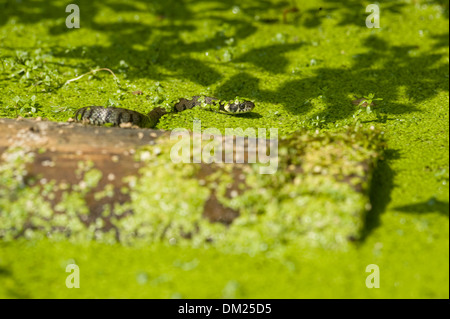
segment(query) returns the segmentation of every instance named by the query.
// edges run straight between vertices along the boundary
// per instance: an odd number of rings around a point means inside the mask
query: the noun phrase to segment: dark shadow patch
[[[423,214],[437,212],[445,216],[449,217],[449,202],[441,201],[433,197],[432,197],[424,202],[414,204],[395,207],[394,209],[400,211],[408,213]]]
[[[371,209],[367,214],[365,220],[364,227],[361,233],[361,242],[363,242],[372,232],[375,229],[380,225],[380,215],[385,212],[387,206],[391,200],[391,194],[394,184],[395,173],[389,165],[389,161],[396,159],[399,159],[399,155],[398,150],[388,149],[384,151],[384,159],[378,161],[377,167],[373,173],[370,188],[369,196],[371,205]]]
[[[14,276],[12,271],[10,269],[3,266],[0,266],[0,279],[4,280],[6,279],[13,280],[14,282],[14,287],[18,287],[15,289],[9,288],[5,288],[8,295],[8,297],[10,297],[18,299],[27,299],[31,297],[27,294],[19,290],[22,285],[18,283]],[[1,297],[5,298],[5,295]]]
[[[448,65],[442,65],[443,54],[435,53],[416,55],[417,46],[392,46],[382,39],[375,36],[370,36],[363,41],[364,46],[371,50],[365,53],[354,56],[353,65],[349,67],[333,68],[316,68],[315,76],[287,81],[273,90],[259,90],[259,80],[248,73],[241,73],[232,77],[217,89],[218,94],[229,95],[240,95],[252,98],[257,101],[283,105],[290,112],[297,115],[307,113],[314,107],[310,100],[319,99],[325,103],[325,108],[312,115],[311,118],[321,117],[328,123],[350,118],[358,108],[352,102],[352,96],[362,96],[372,93],[384,100],[377,102],[377,110],[386,116],[390,115],[420,112],[416,105],[431,98],[443,91],[448,93]],[[405,87],[408,98],[399,103],[400,91]]]
[[[247,62],[272,73],[284,73],[289,62],[288,59],[283,56],[284,53],[298,49],[304,44],[300,43],[288,43],[286,44],[276,44],[250,50],[249,52],[243,54],[233,61],[238,62]]]
[[[257,113],[253,112],[248,112],[250,113],[235,114],[231,115],[240,118],[255,119],[259,119],[263,117],[263,116]]]
[[[344,3],[339,0],[324,0],[325,4],[320,7],[312,8],[304,11],[301,20],[303,26],[311,29],[320,27],[325,19],[339,16],[340,18],[336,25],[343,26],[353,25],[366,27],[365,22],[370,13],[366,13],[366,6],[370,3],[360,0],[348,0]],[[380,5],[380,11],[384,12],[388,12],[393,14],[402,15],[402,11],[406,4],[400,1],[390,1],[387,3],[385,2]]]

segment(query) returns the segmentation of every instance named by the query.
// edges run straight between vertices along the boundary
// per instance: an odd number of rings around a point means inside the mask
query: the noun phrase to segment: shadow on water
[[[13,274],[11,270],[3,266],[0,266],[0,282],[4,280],[11,280],[15,281]],[[20,299],[28,298],[30,297],[26,294],[15,289],[9,288],[9,287],[4,290],[8,293],[8,297]],[[16,282],[13,286],[17,287],[20,285]]]
[[[399,159],[399,155],[398,150],[388,149],[385,150],[384,159],[379,161],[372,178],[369,195],[372,208],[367,214],[362,232],[361,240],[364,241],[371,233],[375,229],[380,225],[380,216],[385,211],[387,206],[391,200],[391,193],[394,186],[394,181],[395,173],[389,165],[389,162],[396,159]]]
[[[340,19],[337,25],[342,26],[354,25],[357,26],[365,26],[365,21],[369,13],[366,13],[366,7],[370,2],[359,0],[348,0],[344,2],[337,0],[325,0],[323,5],[318,8],[312,8],[303,11],[300,21],[301,25],[307,28],[315,28],[320,27],[325,19],[330,16],[338,15]],[[385,1],[380,6],[382,11],[402,15],[402,10],[406,5],[406,3],[398,1]],[[299,9],[301,10],[301,5]]]
[[[432,197],[427,200],[423,202],[415,204],[400,206],[393,208],[396,210],[409,213],[424,214],[432,212],[437,212],[445,216],[449,217],[449,203],[447,202],[441,201],[433,197]]]
[[[232,115],[233,117],[242,118],[253,119],[257,119],[262,118],[262,115],[259,114],[254,112],[250,112],[248,113],[238,114]]]
[[[100,33],[106,36],[108,44],[82,45],[71,47],[56,45],[50,47],[54,56],[68,60],[83,58],[83,62],[73,66],[83,73],[101,65],[119,71],[124,60],[129,66],[126,70],[128,80],[144,78],[160,81],[170,78],[182,79],[205,87],[220,84],[213,93],[220,98],[230,99],[236,96],[244,96],[257,102],[280,104],[293,114],[300,115],[311,111],[315,107],[310,101],[320,97],[326,106],[310,116],[314,118],[318,116],[328,122],[349,118],[354,114],[355,110],[352,100],[372,92],[383,99],[379,106],[381,112],[387,115],[417,112],[416,104],[431,98],[441,91],[448,91],[448,64],[441,65],[442,53],[418,53],[418,46],[393,46],[383,39],[374,35],[367,37],[361,44],[368,52],[352,57],[352,65],[334,68],[315,66],[310,66],[313,76],[308,77],[296,76],[269,90],[260,88],[260,80],[249,70],[256,69],[275,75],[286,74],[289,61],[284,54],[294,51],[300,52],[306,44],[302,41],[271,44],[238,53],[226,64],[230,67],[245,65],[241,73],[230,77],[214,68],[216,64],[224,63],[221,56],[206,60],[191,53],[202,53],[219,48],[233,50],[241,46],[256,32],[263,22],[255,20],[255,16],[270,12],[280,13],[296,4],[303,17],[298,21],[308,21],[307,14],[316,15],[319,21],[324,14],[337,14],[342,17],[341,25],[346,21],[356,21],[354,16],[361,13],[354,8],[364,8],[363,1],[351,0],[344,5],[336,0],[327,0],[322,7],[304,11],[299,2],[281,1],[274,3],[267,1],[251,1],[243,3],[236,0],[222,1],[197,1],[193,7],[194,1],[162,0],[121,3],[110,1],[84,1],[77,2],[82,12],[82,27],[93,34]],[[40,21],[62,21],[49,25],[51,35],[60,35],[75,31],[66,29],[64,19],[68,15],[62,3],[55,1],[12,2],[0,0],[0,25],[13,18],[19,23],[30,24]],[[105,12],[114,12],[118,14],[146,14],[152,21],[124,21],[118,16],[105,22]],[[384,9],[399,15],[405,4],[401,1],[393,1],[383,4]],[[448,45],[447,34],[432,34],[437,49]],[[198,20],[203,20],[206,31],[209,23],[218,29],[207,36],[202,34]],[[309,27],[319,26],[321,22],[309,21]],[[185,34],[197,34],[186,41]],[[237,9],[237,14],[228,14]],[[401,99],[405,94],[409,99]],[[204,5],[206,9],[197,9]]]
[[[294,114],[302,114],[310,111],[313,105],[306,102],[319,97],[325,102],[326,108],[313,115],[323,117],[328,122],[349,118],[354,114],[355,110],[352,100],[372,92],[384,100],[378,104],[380,112],[390,115],[418,112],[416,105],[435,96],[442,91],[448,91],[448,63],[444,65],[438,63],[444,55],[435,53],[419,55],[416,51],[419,47],[411,46],[393,46],[377,36],[368,36],[363,43],[364,47],[369,48],[369,52],[354,57],[354,61],[352,67],[332,68],[317,68],[314,76],[286,81],[273,90],[259,90],[259,79],[247,72],[231,77],[217,89],[217,95],[226,95],[232,93],[248,96],[258,101],[281,104],[289,111]],[[253,60],[253,64],[271,72],[272,66],[267,66],[264,60]],[[253,57],[257,59],[263,49],[259,48],[246,54],[245,57]],[[444,35],[435,37],[439,41],[437,45],[444,41]],[[399,102],[404,94],[409,98]]]
[[[369,195],[372,208],[367,214],[362,232],[362,236],[361,240],[364,241],[371,233],[375,229],[380,225],[380,215],[385,212],[386,208],[391,200],[391,192],[395,185],[394,181],[395,177],[395,173],[390,167],[389,162],[400,158],[397,150],[387,149],[385,152],[384,159],[379,161],[377,166],[374,172],[370,187],[370,193]],[[441,201],[433,197],[423,202],[407,205],[395,207],[392,209],[399,211],[416,214],[438,213],[445,216],[449,217],[449,202]]]
[[[203,3],[208,5],[208,9],[194,11],[190,8],[195,1],[161,0],[153,1],[136,1],[125,4],[111,1],[78,1],[81,20],[80,25],[84,30],[88,29],[93,34],[100,32],[108,37],[108,45],[100,43],[94,45],[69,47],[54,45],[52,51],[54,56],[68,58],[82,58],[88,61],[75,66],[87,71],[99,65],[118,70],[122,60],[131,66],[127,71],[128,79],[147,78],[159,81],[169,77],[184,78],[191,82],[206,86],[216,83],[224,76],[201,59],[192,57],[191,53],[227,48],[232,50],[257,31],[257,27],[253,18],[247,17],[277,6],[286,6],[287,2],[280,1],[275,5],[268,1],[255,2],[246,6],[238,1],[196,1],[196,5]],[[17,23],[31,24],[43,21],[60,21],[60,23],[52,23],[48,31],[53,35],[60,35],[77,31],[67,29],[64,22],[69,13],[65,13],[65,5],[55,1],[46,1],[20,2],[0,1],[0,26],[13,18]],[[183,36],[187,33],[194,33],[198,31],[198,20],[204,21],[206,28],[208,24],[220,27],[216,32],[208,37],[201,35],[187,41]],[[296,49],[298,44],[269,48],[263,51],[271,58],[275,58],[280,64],[287,63],[281,53]],[[102,21],[105,17],[104,12],[112,11],[118,14],[135,14],[137,22],[123,21],[119,18],[114,21]],[[223,11],[233,12],[234,7],[245,7],[245,13],[224,16]],[[153,18],[151,22],[139,20],[139,14],[150,14]],[[250,59],[244,54],[241,58],[244,63]],[[277,68],[278,72],[282,72],[283,68]],[[135,46],[141,44],[141,49]]]
[[[297,24],[309,29],[321,27],[325,20],[331,17],[337,16],[339,19],[338,26],[347,26],[351,25],[358,26],[365,26],[365,21],[370,12],[366,12],[366,6],[372,2],[361,0],[348,0],[344,2],[339,0],[324,0],[323,4],[319,4],[315,7],[306,9],[303,8],[300,1],[297,1],[297,6],[299,18],[295,20]],[[379,4],[380,12],[400,15],[404,14],[403,9],[408,5],[404,1],[384,1]],[[449,16],[449,0],[430,0],[421,2],[425,5],[433,4],[441,6],[443,14],[448,20]],[[419,1],[414,1],[414,4],[418,4]]]

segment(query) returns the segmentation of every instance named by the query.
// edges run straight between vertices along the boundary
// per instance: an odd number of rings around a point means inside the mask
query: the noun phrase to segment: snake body
[[[252,111],[255,106],[253,102],[236,100],[230,101],[222,101],[212,97],[195,96],[191,99],[187,99],[181,98],[174,106],[173,111],[168,111],[161,107],[157,107],[151,110],[147,115],[134,111],[128,109],[111,107],[93,106],[84,107],[77,110],[74,117],[76,121],[96,125],[102,125],[109,124],[115,126],[119,126],[123,124],[129,123],[136,126],[146,128],[151,128],[155,127],[160,118],[164,115],[173,112],[179,112],[196,107],[201,107],[208,110],[230,114],[240,114]]]

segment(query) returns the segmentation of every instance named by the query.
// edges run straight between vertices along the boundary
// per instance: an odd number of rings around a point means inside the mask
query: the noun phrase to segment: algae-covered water
[[[449,291],[448,120],[449,102],[448,1],[385,1],[380,4],[380,28],[366,28],[366,1],[167,1],[79,1],[80,28],[68,29],[66,25],[66,3],[62,1],[0,1],[0,117],[43,117],[53,121],[66,121],[79,108],[90,104],[124,107],[145,113],[157,106],[169,107],[178,98],[203,94],[225,99],[243,98],[254,101],[257,106],[253,115],[234,117],[194,109],[164,116],[156,127],[161,129],[192,128],[194,120],[201,120],[202,128],[277,128],[280,137],[288,137],[300,130],[338,135],[357,124],[381,132],[387,147],[374,172],[367,198],[354,201],[370,201],[370,209],[362,220],[361,238],[338,249],[287,244],[282,254],[270,249],[239,251],[218,245],[176,245],[163,241],[145,245],[130,245],[93,241],[67,242],[32,237],[0,241],[0,297],[5,298],[347,298],[449,298]],[[80,289],[66,289],[66,265],[74,263],[80,267]],[[366,288],[366,266],[377,264],[380,271],[380,288]],[[35,201],[31,205],[45,209],[34,190],[14,185],[16,192]],[[352,102],[370,94],[375,96],[372,113]],[[242,246],[253,244],[250,231],[234,234],[231,240]],[[106,72],[97,72],[64,85],[66,81],[98,68],[112,69],[118,80]],[[0,200],[0,221],[11,220],[5,212],[11,203]],[[161,190],[147,179],[139,185],[143,192]],[[205,193],[185,192],[192,201],[202,201]],[[175,176],[167,185],[175,187],[184,176]],[[3,165],[2,183],[12,182]],[[293,190],[282,188],[286,196]],[[296,203],[285,205],[287,211]],[[129,94],[139,90],[143,95]],[[338,189],[339,194],[350,191]]]

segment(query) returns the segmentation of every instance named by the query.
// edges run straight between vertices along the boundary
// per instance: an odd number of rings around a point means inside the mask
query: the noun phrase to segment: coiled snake
[[[162,116],[171,112],[161,107],[157,107],[150,111],[147,115],[134,111],[122,108],[95,106],[89,106],[78,109],[75,114],[75,120],[78,122],[83,122],[88,124],[99,125],[109,124],[115,126],[127,123],[144,128],[151,128],[155,127],[157,123]],[[212,97],[195,96],[190,100],[182,98],[174,106],[174,112],[179,112],[196,107],[201,107],[208,110],[230,114],[240,114],[252,111],[255,106],[253,102],[249,101],[241,101],[237,99],[233,101],[222,101]]]

